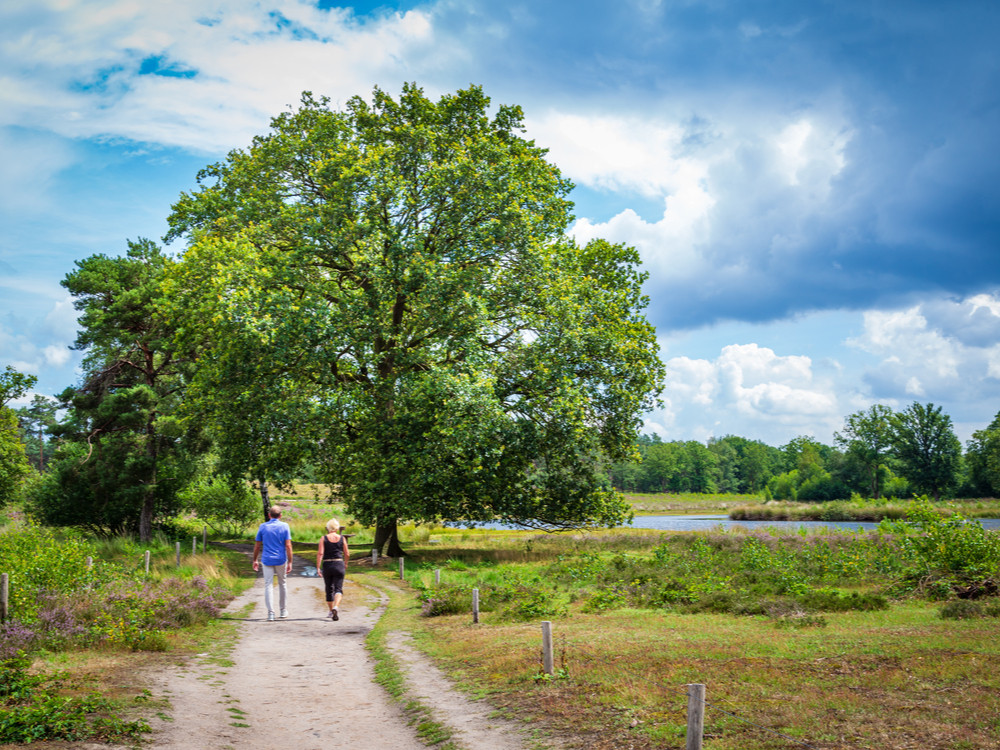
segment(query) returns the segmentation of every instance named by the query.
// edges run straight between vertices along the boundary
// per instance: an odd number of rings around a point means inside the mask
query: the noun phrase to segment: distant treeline
[[[1000,495],[1000,413],[989,426],[975,433],[963,451],[946,414],[932,404],[915,403],[898,413],[880,404],[846,417],[843,429],[835,435],[835,447],[802,435],[779,447],[733,435],[708,440],[707,444],[692,440],[665,442],[657,435],[641,435],[637,444],[638,460],[612,465],[609,474],[614,488],[627,492],[720,492],[758,494],[777,499],[821,502],[848,498],[855,494],[867,497],[907,497],[923,493],[935,497],[995,497]]]

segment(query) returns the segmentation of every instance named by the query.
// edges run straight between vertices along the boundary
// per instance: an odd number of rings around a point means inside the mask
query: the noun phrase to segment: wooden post
[[[147,576],[149,574],[150,566],[150,551],[146,550],[144,554],[144,562],[145,572]]]
[[[0,623],[6,622],[8,615],[8,599],[9,591],[8,574],[4,573],[0,575]]]
[[[440,573],[441,575],[440,569],[435,569],[435,585],[440,585]]]
[[[472,588],[472,607],[473,623],[479,623],[479,588]]]
[[[400,580],[404,580],[404,558],[400,556],[399,561],[399,576]]]
[[[553,647],[551,625],[551,621],[542,621],[541,625],[542,629],[543,667],[544,674],[554,675]]]
[[[371,563],[373,567],[377,564],[378,560],[378,550],[372,547],[371,554]]]
[[[202,552],[207,554],[207,526],[203,526],[202,543]]]
[[[197,553],[197,536],[195,536],[192,540],[192,556],[196,555]]]
[[[88,571],[92,569],[93,565],[93,559],[91,556],[87,556],[89,557],[86,557],[86,562],[85,564]]]
[[[705,684],[688,684],[688,701],[686,750],[702,750],[705,700]]]
[[[176,567],[180,567],[181,561],[181,546],[180,542],[176,542],[175,548],[176,554]]]

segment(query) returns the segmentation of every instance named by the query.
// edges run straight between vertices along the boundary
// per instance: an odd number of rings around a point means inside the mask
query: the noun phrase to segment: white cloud
[[[369,91],[375,81],[393,88],[448,59],[450,44],[436,44],[429,17],[419,10],[359,21],[343,9],[322,10],[303,0],[281,0],[269,5],[226,0],[208,6],[198,0],[164,3],[77,1],[39,3],[30,14],[13,8],[0,12],[0,26],[8,26],[0,39],[0,63],[8,73],[0,78],[0,94],[5,102],[0,124],[47,128],[67,137],[111,136],[214,152],[245,144],[277,112],[296,102],[302,89],[342,99]],[[140,65],[157,59],[164,75],[139,75]]]
[[[812,110],[779,117],[768,111],[769,103],[719,111],[711,116],[663,115],[661,119],[571,113],[552,111],[528,121],[528,134],[550,150],[550,157],[573,182],[598,191],[633,193],[648,198],[663,198],[664,211],[660,219],[649,222],[628,208],[604,223],[580,218],[571,230],[580,242],[598,236],[637,247],[651,276],[649,288],[668,294],[681,283],[689,297],[692,289],[719,290],[757,284],[755,278],[774,280],[795,268],[811,249],[816,233],[825,231],[824,219],[840,210],[831,202],[834,182],[847,165],[846,150],[852,134],[835,101]]]
[[[818,425],[830,432],[838,427],[842,415],[833,384],[829,379],[815,377],[811,358],[802,355],[780,356],[769,348],[752,343],[725,346],[715,360],[675,357],[666,361],[666,384],[663,394],[666,409],[650,414],[648,425],[664,427],[662,434],[671,440],[678,435],[695,436],[700,440],[731,433],[762,439],[778,445],[799,434],[814,434]],[[829,439],[829,435],[822,433],[821,438]]]
[[[911,396],[944,403],[959,398],[974,404],[996,394],[1000,372],[1000,294],[979,294],[963,300],[945,299],[931,300],[902,310],[872,311],[864,313],[864,329],[861,335],[847,340],[848,345],[877,356],[880,361],[865,375],[877,396]]]

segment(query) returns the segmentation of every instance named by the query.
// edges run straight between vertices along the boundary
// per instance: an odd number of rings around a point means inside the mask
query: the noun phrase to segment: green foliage
[[[952,429],[951,418],[932,404],[923,405],[915,402],[901,412],[893,415],[891,421],[893,432],[893,453],[901,468],[901,472],[919,492],[931,494],[936,499],[955,484],[961,456],[961,444]]]
[[[1000,534],[984,529],[979,522],[967,520],[956,514],[946,518],[941,515],[925,496],[909,510],[905,521],[884,521],[881,527],[897,536],[905,565],[903,580],[904,587],[916,588],[936,598],[944,598],[954,593],[969,598],[997,594],[1000,587]]]
[[[378,526],[376,548],[394,537],[397,520],[524,520],[551,527],[621,523],[629,508],[608,486],[600,467],[629,453],[640,415],[654,404],[663,376],[653,329],[643,317],[642,274],[636,250],[597,239],[580,248],[566,233],[570,222],[569,183],[545,157],[545,151],[521,135],[523,115],[518,107],[500,106],[491,114],[489,100],[477,86],[430,101],[416,85],[405,85],[398,100],[376,88],[370,101],[356,96],[340,111],[306,93],[299,108],[274,118],[270,132],[199,174],[200,188],[174,204],[170,235],[191,241],[165,288],[181,340],[203,349],[189,395],[221,436],[230,417],[248,438],[228,440],[225,452],[248,471],[272,472],[302,459],[318,465],[327,481],[338,486],[358,521]]]
[[[47,438],[49,434],[57,422],[56,417],[58,403],[52,399],[36,394],[29,406],[14,410],[21,430],[27,456],[29,460],[37,471],[44,471],[46,465],[55,449],[55,443]]]
[[[999,412],[987,428],[974,432],[968,443],[966,457],[969,465],[970,481],[973,491],[982,496],[1000,497],[1000,414]]]
[[[1000,599],[983,600],[957,599],[948,602],[939,609],[939,616],[943,619],[969,619],[996,618],[1000,617]]]
[[[245,482],[229,482],[217,477],[203,479],[189,486],[179,494],[179,499],[185,508],[195,512],[198,518],[217,532],[231,538],[238,537],[255,522],[260,521],[260,508],[257,498]]]
[[[155,520],[176,510],[176,494],[195,468],[181,441],[182,433],[170,415],[176,407],[183,379],[184,358],[174,356],[173,332],[158,314],[161,279],[172,262],[153,242],[143,240],[129,243],[126,256],[112,259],[100,253],[79,261],[62,283],[74,297],[74,307],[82,313],[75,348],[86,351],[84,383],[61,394],[62,404],[70,409],[67,420],[55,430],[74,447],[67,447],[38,505],[39,515],[52,523],[68,523],[118,532],[124,528],[137,531],[141,539],[150,540]]]
[[[835,434],[835,442],[845,449],[848,456],[859,463],[863,467],[869,478],[871,496],[878,500],[881,494],[884,466],[892,445],[891,408],[881,404],[874,404],[866,411],[860,411],[847,416],[843,431]]]
[[[13,412],[5,407],[0,406],[0,508],[4,507],[16,494],[20,486],[31,475],[31,469],[25,453],[25,448],[20,438],[17,419]]]
[[[10,615],[18,627],[7,632],[0,631],[0,658],[9,651],[14,654],[20,647],[61,649],[76,644],[140,650],[163,650],[165,644],[159,631],[192,625],[216,615],[231,595],[218,585],[214,586],[197,577],[189,581],[174,578],[145,580],[137,566],[126,566],[98,558],[97,547],[72,533],[58,534],[49,529],[30,525],[9,529],[0,535],[0,571],[9,572]],[[129,558],[141,560],[141,548],[131,543]],[[92,558],[92,568],[86,565],[87,557]]]
[[[5,744],[38,742],[48,740],[81,741],[85,740],[112,741],[138,741],[152,729],[144,720],[122,720],[116,715],[121,709],[120,705],[95,693],[69,697],[61,695],[65,680],[60,674],[45,676],[32,675],[27,672],[27,662],[22,659],[0,664],[0,743]]]
[[[8,401],[21,397],[31,389],[37,382],[37,377],[33,375],[28,375],[18,372],[8,364],[0,374],[0,408],[5,407]]]
[[[86,444],[72,441],[64,443],[57,449],[48,472],[27,488],[24,494],[25,508],[39,521],[48,525],[77,527],[99,535],[111,535],[140,532],[144,508],[160,519],[174,515],[180,508],[178,492],[188,480],[192,467],[185,454],[162,456],[156,461],[157,482],[151,487],[142,481],[151,470],[151,461],[143,446],[144,437],[132,434],[118,434],[102,439],[92,451]]]
[[[72,532],[56,534],[53,530],[31,525],[0,533],[0,572],[7,572],[9,577],[9,606],[12,617],[27,623],[36,618],[40,603],[37,598],[39,591],[44,591],[68,595],[93,582],[97,574],[97,568],[87,571],[86,558],[95,556],[94,547]]]

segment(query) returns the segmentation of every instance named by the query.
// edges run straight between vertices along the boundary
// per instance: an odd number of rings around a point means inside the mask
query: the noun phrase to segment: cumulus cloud
[[[9,365],[22,372],[39,376],[39,388],[50,389],[53,393],[66,387],[76,380],[76,370],[82,358],[81,353],[69,348],[75,338],[77,314],[68,295],[40,287],[32,293],[36,300],[50,292],[55,296],[46,314],[37,315],[27,308],[17,314],[10,312],[0,320],[0,365]]]
[[[853,131],[837,111],[816,109],[785,118],[739,113],[740,123],[725,118],[737,114],[722,111],[711,118],[650,124],[623,118],[589,118],[552,114],[531,124],[530,133],[550,148],[552,157],[573,180],[596,190],[628,190],[644,196],[662,195],[663,217],[649,222],[628,208],[604,223],[581,218],[571,230],[580,242],[599,236],[637,247],[651,276],[648,286],[655,314],[666,324],[683,327],[695,326],[721,318],[779,318],[796,308],[818,309],[830,304],[831,291],[838,286],[828,272],[838,273],[833,256],[816,252],[815,244],[840,208],[833,194],[836,179],[848,163],[846,153]],[[822,285],[824,294],[802,299]]]
[[[817,377],[812,359],[799,355],[778,355],[772,349],[752,344],[724,346],[715,360],[674,357],[666,361],[666,383],[663,393],[664,409],[651,415],[647,425],[669,439],[676,439],[678,435],[698,435],[701,440],[733,433],[779,443],[801,434],[816,434],[817,426],[825,428],[821,438],[829,439],[828,433],[837,427],[842,416],[833,381],[827,376]]]
[[[983,402],[1000,395],[1000,293],[974,295],[965,299],[935,299],[900,310],[865,312],[862,335],[848,340],[848,344],[878,357],[877,363],[866,372],[865,377],[876,397],[911,397],[945,403],[957,400],[982,407]]]
[[[312,89],[335,99],[369,91],[375,82],[385,82],[393,88],[418,74],[424,65],[434,69],[447,54],[448,45],[436,45],[428,15],[416,10],[359,21],[346,9],[322,9],[301,0],[283,0],[269,5],[222,0],[207,5],[199,0],[181,0],[167,4],[70,0],[41,0],[30,5],[8,4],[0,19],[7,28],[0,42],[0,61],[8,73],[0,79],[0,91],[6,103],[0,116],[1,124],[45,128],[68,137],[114,137],[212,152],[224,151],[247,142],[276,113],[297,101],[302,90]]]

